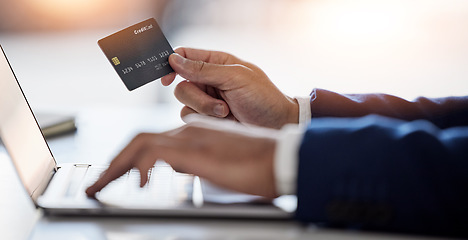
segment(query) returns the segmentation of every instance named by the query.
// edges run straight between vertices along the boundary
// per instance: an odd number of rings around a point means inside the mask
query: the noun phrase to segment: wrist
[[[294,99],[297,101],[299,109],[298,118],[298,124],[301,126],[306,126],[310,123],[312,115],[311,114],[311,107],[310,105],[311,97],[309,96],[305,97],[295,97]]]
[[[293,98],[287,96],[288,101],[288,105],[287,118],[284,124],[298,124],[299,122],[299,110],[300,112],[299,105],[299,101],[298,103],[297,99]]]

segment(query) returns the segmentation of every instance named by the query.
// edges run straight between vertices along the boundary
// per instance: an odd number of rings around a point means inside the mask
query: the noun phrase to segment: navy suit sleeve
[[[449,112],[435,107],[436,114],[430,113],[424,105],[410,106],[407,114],[401,114],[404,121],[375,115],[357,118],[313,118],[305,134],[300,147],[297,190],[298,202],[296,216],[299,221],[331,224],[341,226],[391,231],[462,236],[468,236],[468,127],[464,125],[448,127],[458,120],[436,121],[437,116],[453,117]],[[385,104],[385,100],[377,97],[376,103],[383,104],[385,111],[393,111],[391,106]],[[357,107],[358,115],[366,113],[369,109]],[[410,118],[420,119],[423,115],[431,120],[406,121]]]

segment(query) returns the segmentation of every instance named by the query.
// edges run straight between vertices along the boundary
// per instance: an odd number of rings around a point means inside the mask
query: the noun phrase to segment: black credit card
[[[173,71],[168,62],[168,56],[174,52],[159,26],[154,18],[151,18],[131,26],[104,38],[99,40],[98,44],[124,83],[128,90],[133,90],[148,83],[167,75]]]

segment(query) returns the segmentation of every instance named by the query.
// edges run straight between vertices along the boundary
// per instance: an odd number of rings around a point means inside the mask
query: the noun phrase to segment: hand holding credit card
[[[153,17],[144,21],[131,26],[97,41],[100,47],[124,83],[128,90],[133,90],[146,84],[162,77],[174,71],[169,64],[168,59],[170,54],[175,53]]]

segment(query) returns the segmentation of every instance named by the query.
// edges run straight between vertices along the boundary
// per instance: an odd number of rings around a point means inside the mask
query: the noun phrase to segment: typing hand
[[[229,54],[222,52],[210,51],[187,48],[178,48],[169,58],[169,62],[176,73],[187,80],[179,83],[175,90],[175,95],[178,100],[185,105],[181,112],[182,117],[192,113],[196,113],[223,118],[233,119],[245,123],[272,128],[281,128],[285,123],[298,123],[298,105],[296,101],[280,92],[261,69],[254,65]],[[167,86],[173,82],[176,74],[172,73],[162,78],[162,84]]]
[[[273,198],[276,197],[273,163],[275,144],[276,130],[254,127],[247,127],[231,121],[221,120],[204,120],[203,121],[195,120],[184,126],[167,132],[158,134],[150,133],[142,133],[135,137],[120,153],[111,163],[109,167],[97,181],[86,190],[87,196],[92,197],[112,181],[124,174],[130,169],[134,168],[139,169],[141,178],[140,187],[144,186],[147,181],[147,171],[153,167],[157,159],[162,159],[179,171],[196,175],[206,179],[220,186],[241,192]],[[194,119],[191,115],[188,119]]]

